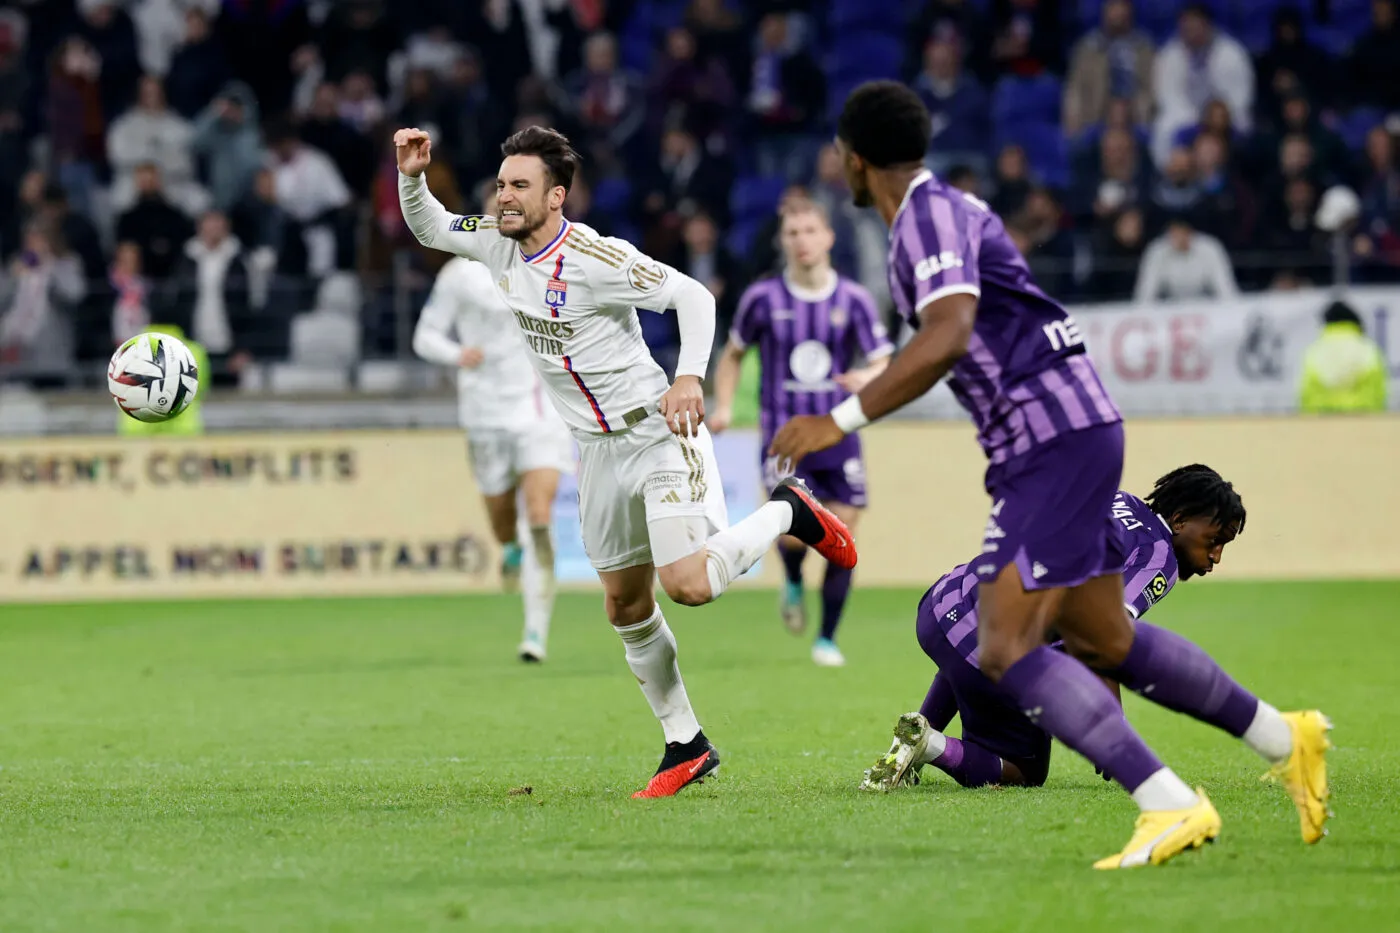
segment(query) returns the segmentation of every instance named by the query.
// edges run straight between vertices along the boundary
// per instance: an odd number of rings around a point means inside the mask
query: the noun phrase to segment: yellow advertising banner
[[[6,529],[0,549],[1,600],[15,601],[158,596],[223,596],[457,592],[497,586],[496,546],[466,460],[462,435],[452,430],[176,438],[46,438],[0,442],[0,510]]]

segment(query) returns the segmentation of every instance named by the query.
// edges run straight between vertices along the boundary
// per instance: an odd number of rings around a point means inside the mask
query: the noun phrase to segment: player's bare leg
[[[523,503],[525,523],[528,529],[528,554],[522,572],[522,591],[525,613],[524,635],[519,650],[521,660],[538,661],[544,660],[555,595],[555,554],[551,527],[552,507],[559,480],[559,471],[552,469],[535,469],[524,472],[520,478],[520,498]]]
[[[1317,843],[1326,833],[1324,826],[1329,814],[1325,756],[1331,724],[1319,711],[1283,713],[1238,685],[1205,651],[1180,635],[1142,621],[1133,622],[1122,612],[1114,624],[1099,621],[1117,599],[1121,606],[1121,582],[1116,589],[1106,577],[1088,583],[1067,595],[1065,609],[1076,621],[1072,629],[1061,624],[1067,650],[1090,667],[1157,704],[1215,726],[1242,740],[1272,766],[1269,775],[1282,781],[1299,813],[1301,834],[1306,843]]]
[[[513,487],[502,494],[484,496],[483,499],[494,536],[502,549],[502,561],[501,568],[502,588],[507,592],[518,591],[523,551],[519,540],[517,499],[518,489]]]
[[[812,661],[820,666],[833,667],[844,666],[845,660],[835,641],[836,630],[842,618],[853,580],[853,569],[828,563],[822,583],[822,607],[821,628],[812,649]],[[844,502],[825,500],[821,503],[843,523],[853,539],[858,526],[861,509]]]
[[[1214,839],[1220,828],[1219,816],[1202,793],[1195,793],[1156,757],[1125,719],[1117,701],[1100,679],[1079,661],[1044,644],[1051,624],[1092,644],[1112,644],[1128,623],[1123,607],[1121,578],[1117,574],[1099,577],[1073,589],[1025,590],[1015,561],[1004,566],[993,581],[979,584],[978,650],[980,670],[1000,686],[1036,724],[1085,757],[1129,792],[1142,810],[1134,836],[1122,852],[1096,863],[1097,868],[1114,868],[1160,863],[1181,852]],[[1068,593],[1077,594],[1067,607]]]
[[[801,635],[805,633],[808,623],[804,599],[804,585],[802,569],[808,550],[807,546],[797,539],[789,535],[783,535],[778,540],[778,551],[784,567],[785,580],[780,592],[779,610],[784,627],[793,635]]]
[[[660,767],[645,787],[633,797],[669,797],[691,783],[700,783],[719,766],[719,755],[702,731],[692,707],[678,668],[676,641],[654,597],[654,566],[649,563],[615,571],[598,571],[605,593],[605,607],[609,620],[624,643],[627,662],[651,708],[662,725],[666,747]]]

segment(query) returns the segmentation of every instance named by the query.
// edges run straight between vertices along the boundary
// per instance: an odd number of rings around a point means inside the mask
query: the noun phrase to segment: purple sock
[[[791,549],[780,545],[779,549],[784,565],[786,573],[786,578],[789,583],[802,584],[802,566],[806,553],[806,548]]]
[[[822,617],[820,637],[829,640],[833,640],[849,594],[853,577],[853,571],[849,569],[842,569],[828,563],[825,574],[822,589]]]
[[[1036,648],[1006,670],[999,683],[1002,691],[1012,698],[1032,721],[1088,760],[1131,793],[1163,765],[1131,727],[1111,693],[1096,675],[1074,658],[1043,645]]]
[[[932,683],[919,711],[934,729],[940,732],[944,731],[958,711],[956,698],[949,679],[940,671]]]
[[[1117,670],[1104,673],[1150,701],[1218,727],[1236,737],[1242,736],[1251,724],[1258,709],[1259,700],[1240,686],[1210,657],[1199,647],[1176,633],[1142,622],[1136,622],[1133,643],[1124,662]]]
[[[1002,761],[1000,757],[974,743],[947,737],[945,750],[930,764],[950,775],[961,786],[970,788],[1002,783]]]

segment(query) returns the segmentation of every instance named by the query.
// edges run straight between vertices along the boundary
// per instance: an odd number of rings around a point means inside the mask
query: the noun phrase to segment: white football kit
[[[495,218],[451,215],[428,191],[424,178],[399,175],[403,214],[420,243],[482,263],[507,305],[548,395],[578,442],[581,528],[584,548],[596,570],[618,570],[650,562],[662,567],[701,549],[710,535],[728,526],[727,512],[711,439],[702,424],[698,438],[683,438],[672,434],[657,408],[669,382],[646,348],[637,317],[638,307],[660,313],[672,308],[676,291],[697,284],[672,268],[642,255],[630,244],[565,220],[554,240],[535,255],[525,255],[516,242],[499,234]],[[657,521],[675,517],[685,522],[664,522],[658,535]]]
[[[459,422],[467,434],[468,451],[479,490],[486,496],[500,495],[517,486],[523,473],[538,469],[572,472],[575,459],[571,437],[555,408],[545,399],[545,391],[517,331],[512,313],[495,288],[490,271],[481,263],[454,257],[440,271],[414,332],[413,347],[420,358],[456,369],[459,395]],[[482,363],[470,369],[459,366],[463,347],[475,347],[482,352]]]

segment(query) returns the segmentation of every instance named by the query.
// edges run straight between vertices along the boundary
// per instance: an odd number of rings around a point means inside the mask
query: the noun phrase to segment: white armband
[[[854,433],[871,422],[866,415],[861,405],[858,395],[853,395],[833,409],[830,414],[837,427],[847,434]]]

